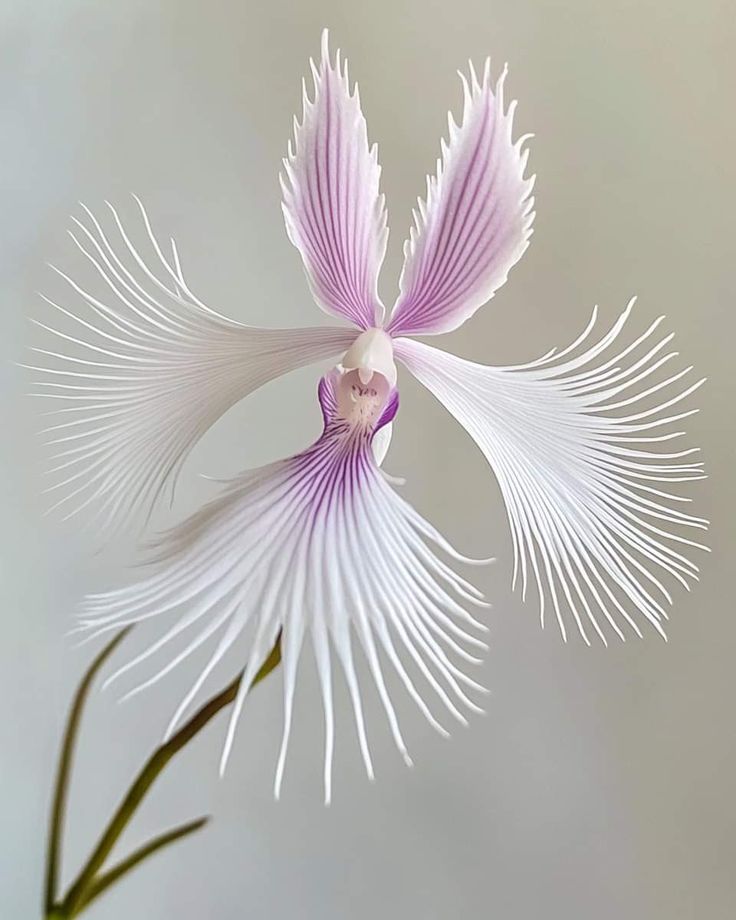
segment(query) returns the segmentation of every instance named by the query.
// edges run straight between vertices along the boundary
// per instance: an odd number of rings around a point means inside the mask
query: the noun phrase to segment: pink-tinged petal
[[[331,793],[332,719],[331,647],[344,671],[354,710],[360,745],[368,774],[373,773],[353,655],[355,639],[365,654],[398,747],[406,762],[410,761],[384,677],[384,663],[388,660],[422,712],[439,731],[446,733],[425,702],[426,687],[431,688],[453,717],[464,724],[467,712],[479,709],[466,692],[481,689],[455,662],[478,662],[467,650],[486,646],[466,628],[480,626],[463,607],[463,601],[483,606],[479,591],[454,572],[442,556],[467,562],[386,483],[375,462],[370,444],[378,425],[389,422],[398,398],[390,392],[384,410],[377,406],[376,423],[357,427],[341,416],[342,384],[351,382],[331,376],[319,388],[326,419],[324,433],[309,449],[294,457],[239,476],[226,485],[221,495],[161,539],[152,575],[123,589],[86,598],[79,626],[94,636],[128,623],[171,620],[157,640],[109,680],[113,681],[186,635],[184,647],[130,693],[151,685],[204,644],[212,644],[210,660],[172,717],[170,732],[193,704],[205,680],[236,642],[247,665],[239,697],[235,704],[223,754],[223,768],[228,756],[245,694],[266,655],[281,631],[284,687],[284,729],[276,776],[276,795],[280,791],[291,722],[298,661],[306,637],[311,638],[326,707],[325,790],[328,801]]]
[[[381,324],[384,310],[377,293],[378,276],[385,252],[388,233],[384,198],[379,192],[380,169],[375,145],[369,147],[365,120],[361,112],[357,84],[351,94],[346,61],[341,61],[339,50],[334,64],[330,57],[327,30],[324,31],[319,69],[311,62],[314,80],[314,100],[310,99],[304,87],[302,123],[295,123],[294,143],[290,143],[282,177],[283,208],[288,236],[301,254],[312,293],[319,306],[327,313],[344,318],[360,328],[366,329]]]
[[[377,466],[381,467],[388,451],[392,437],[393,419],[398,409],[398,391],[394,389],[389,398],[377,422],[372,441],[372,451]],[[334,369],[321,379],[318,389],[318,397],[325,424],[333,422],[337,414],[338,409],[336,388],[341,377],[340,371]],[[390,484],[403,485],[405,480],[399,477],[391,476],[384,471],[383,476]]]
[[[54,413],[59,418],[45,430],[54,451],[50,470],[56,480],[48,489],[54,504],[68,518],[90,505],[102,526],[124,524],[139,508],[151,509],[169,487],[172,495],[179,470],[195,443],[229,407],[266,382],[303,365],[341,353],[349,346],[355,334],[338,328],[272,330],[243,326],[209,309],[192,294],[183,277],[174,245],[165,256],[141,207],[153,269],[139,254],[112,208],[111,236],[86,208],[84,221],[77,221],[72,238],[100,276],[98,297],[60,272],[74,292],[76,303],[71,310],[47,300],[65,319],[60,329],[37,323],[62,344],[33,350],[45,356],[44,366],[32,368],[44,376],[37,385],[41,395],[63,406]]]
[[[493,89],[490,80],[490,64],[487,60],[481,83],[471,65],[469,82],[461,73],[464,95],[463,119],[459,128],[449,115],[449,142],[442,142],[436,177],[428,178],[426,202],[421,201],[404,251],[405,261],[400,283],[400,292],[388,329],[394,335],[435,334],[456,329],[493,295],[528,246],[533,219],[532,178],[524,178],[528,154],[522,147],[528,136],[513,140],[512,131],[515,101],[504,110],[504,72]]]
[[[571,613],[586,643],[590,627],[606,642],[599,618],[623,639],[621,619],[640,635],[632,614],[639,612],[662,634],[670,593],[660,579],[662,573],[688,587],[688,580],[697,580],[697,567],[685,554],[689,548],[707,549],[687,536],[693,529],[705,530],[708,522],[679,510],[689,499],[676,493],[678,483],[704,478],[703,464],[687,459],[698,449],[680,450],[670,443],[682,435],[672,425],[697,410],[681,411],[680,403],[703,383],[683,380],[691,368],[672,374],[658,372],[678,353],[665,351],[672,336],[651,340],[661,318],[626,346],[620,341],[633,301],[611,329],[590,345],[596,313],[582,335],[567,350],[518,367],[486,367],[404,338],[396,342],[396,356],[444,404],[477,443],[494,472],[506,504],[514,549],[514,583],[520,569],[524,596],[529,578],[534,577],[540,598],[543,625],[546,602],[550,599],[563,636],[567,636],[563,609]]]

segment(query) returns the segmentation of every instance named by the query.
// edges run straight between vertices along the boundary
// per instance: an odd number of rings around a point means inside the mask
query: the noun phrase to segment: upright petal
[[[520,567],[524,594],[531,571],[537,584],[543,624],[546,600],[550,599],[564,637],[566,630],[563,607],[570,611],[586,643],[590,626],[605,641],[599,616],[623,639],[618,617],[640,632],[631,614],[637,610],[661,633],[670,594],[659,578],[659,570],[688,587],[688,579],[697,579],[697,567],[684,553],[688,547],[706,548],[684,535],[691,529],[706,529],[707,522],[677,509],[689,499],[669,490],[678,483],[704,478],[701,462],[684,461],[698,449],[671,451],[661,447],[684,433],[671,430],[673,424],[696,410],[673,409],[704,382],[680,383],[691,368],[663,377],[656,373],[678,353],[664,353],[672,334],[653,344],[651,338],[662,317],[625,348],[618,341],[634,302],[599,340],[581,350],[593,328],[596,313],[583,334],[566,350],[523,366],[500,368],[481,366],[409,340],[396,341],[396,356],[444,404],[477,443],[495,473],[506,504],[515,553],[514,582]]]
[[[365,120],[361,111],[357,86],[350,92],[347,61],[341,62],[339,50],[333,65],[328,48],[328,32],[324,30],[322,42],[322,58],[318,68],[310,61],[314,79],[314,99],[310,100],[305,85],[303,95],[303,116],[301,124],[295,122],[294,143],[290,143],[282,177],[283,208],[288,236],[301,254],[312,293],[319,306],[327,313],[344,318],[360,328],[366,329],[381,324],[384,310],[377,293],[378,276],[385,252],[388,233],[384,198],[379,192],[380,169],[375,145],[369,147]]]
[[[442,142],[436,177],[428,178],[426,203],[420,200],[414,226],[404,249],[405,261],[400,283],[400,293],[388,329],[393,335],[436,334],[457,328],[494,294],[527,247],[533,220],[532,178],[524,178],[529,151],[521,149],[528,135],[513,142],[512,129],[515,101],[505,111],[503,93],[505,69],[493,90],[490,80],[490,64],[487,60],[480,83],[471,64],[469,82],[463,74],[464,110],[460,128],[449,114],[449,143]]]
[[[432,689],[449,713],[462,724],[477,706],[465,691],[479,688],[455,661],[478,662],[464,647],[485,648],[465,627],[478,627],[460,602],[482,605],[479,592],[453,571],[440,555],[467,562],[416,512],[393,491],[379,472],[371,448],[373,433],[392,419],[398,404],[394,390],[380,407],[373,390],[361,386],[356,373],[324,377],[318,393],[325,419],[324,433],[309,449],[294,457],[242,475],[227,484],[221,495],[164,537],[158,548],[155,573],[130,587],[86,599],[80,625],[95,635],[127,623],[174,618],[158,640],[110,679],[114,680],[187,634],[187,645],[131,693],[152,684],[208,641],[215,643],[208,663],[172,717],[171,731],[193,702],[208,675],[236,642],[247,665],[222,755],[224,768],[247,689],[280,632],[283,661],[284,729],[276,776],[276,795],[281,787],[293,709],[297,665],[305,637],[311,638],[324,699],[326,724],[325,793],[330,798],[333,737],[331,647],[344,672],[353,705],[360,746],[369,776],[372,768],[353,656],[354,640],[363,649],[397,745],[406,762],[410,761],[382,670],[387,659],[412,698],[436,729],[446,733],[429,708],[416,679]],[[355,387],[356,401],[343,400]],[[367,411],[375,421],[363,426]]]
[[[63,402],[56,422],[45,430],[55,451],[51,471],[56,480],[47,491],[60,496],[53,507],[65,510],[67,518],[88,505],[96,505],[103,524],[124,523],[140,506],[150,509],[169,485],[172,493],[180,468],[195,443],[229,407],[266,382],[299,366],[345,351],[355,334],[336,328],[272,330],[244,326],[214,312],[193,295],[183,278],[173,239],[169,256],[164,254],[141,207],[155,268],[151,269],[133,245],[112,206],[113,229],[119,244],[115,249],[99,222],[86,208],[86,221],[74,220],[79,232],[70,236],[101,277],[99,298],[61,272],[79,301],[73,311],[44,298],[69,320],[70,331],[36,323],[62,343],[60,348],[33,348],[48,359],[44,366],[33,366],[44,378],[37,383],[41,396]]]

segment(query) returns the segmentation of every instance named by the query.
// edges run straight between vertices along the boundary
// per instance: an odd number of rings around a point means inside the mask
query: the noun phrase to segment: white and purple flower
[[[320,65],[314,67],[314,99],[304,92],[304,113],[283,166],[283,208],[289,237],[300,252],[314,298],[323,310],[351,325],[274,331],[241,325],[211,310],[194,296],[183,276],[175,245],[165,253],[140,206],[156,267],[149,269],[111,208],[119,252],[89,210],[73,237],[116,298],[114,308],[67,279],[91,313],[85,317],[60,308],[82,331],[77,335],[44,328],[83,349],[81,357],[36,349],[65,363],[42,369],[53,376],[44,389],[68,402],[66,419],[49,429],[58,451],[60,505],[70,515],[95,504],[105,525],[126,519],[140,507],[151,508],[173,484],[192,446],[228,408],[266,382],[293,369],[334,355],[339,362],[318,384],[325,429],[305,452],[230,480],[219,496],[159,540],[153,574],[129,586],[85,599],[80,625],[94,634],[169,614],[174,622],[158,641],[111,678],[136,667],[181,634],[192,634],[187,646],[133,692],[149,686],[208,641],[215,645],[209,661],[170,721],[174,730],[225,653],[237,642],[247,664],[221,760],[224,769],[246,692],[279,634],[282,641],[285,721],[275,792],[281,787],[299,656],[307,635],[317,661],[326,717],[325,787],[330,798],[333,734],[331,649],[342,667],[353,703],[360,745],[369,776],[372,767],[352,653],[356,639],[372,672],[399,751],[409,760],[382,671],[388,662],[432,725],[444,732],[419,686],[430,688],[447,711],[461,723],[478,707],[468,693],[483,690],[457,664],[479,661],[472,652],[485,648],[466,604],[485,606],[481,594],[447,562],[469,563],[399,495],[380,468],[398,406],[397,361],[443,403],[477,443],[495,474],[506,504],[514,549],[514,582],[537,585],[542,623],[550,608],[564,637],[571,621],[585,639],[638,630],[637,613],[661,633],[670,597],[667,576],[687,587],[698,571],[684,550],[702,546],[684,534],[708,523],[679,509],[688,499],[670,490],[677,484],[703,478],[702,464],[686,459],[694,450],[669,450],[667,443],[683,434],[671,426],[693,412],[677,405],[703,382],[679,383],[689,371],[656,375],[677,354],[666,350],[672,336],[653,338],[662,318],[625,345],[621,343],[633,301],[610,329],[594,337],[595,316],[571,346],[524,365],[494,368],[467,361],[409,338],[455,330],[493,296],[528,245],[534,215],[524,138],[512,139],[513,106],[503,103],[504,75],[492,86],[489,67],[463,78],[463,115],[459,127],[450,117],[448,138],[405,248],[399,296],[388,318],[376,290],[387,241],[387,224],[376,147],[370,147],[356,89],[350,90],[346,63],[330,57],[325,32]]]

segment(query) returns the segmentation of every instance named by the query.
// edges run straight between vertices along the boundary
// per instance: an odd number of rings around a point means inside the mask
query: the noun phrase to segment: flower
[[[282,636],[285,716],[275,793],[281,786],[291,721],[298,659],[307,635],[316,658],[326,717],[325,789],[330,798],[333,741],[332,650],[347,679],[366,770],[373,772],[353,658],[353,640],[363,648],[400,752],[409,759],[383,675],[387,661],[432,725],[444,732],[417,683],[430,687],[452,717],[461,722],[479,707],[470,694],[482,689],[457,663],[476,663],[482,626],[465,608],[485,605],[482,595],[447,562],[470,563],[400,496],[380,468],[398,407],[397,360],[450,411],[476,442],[495,474],[505,500],[514,547],[514,583],[536,584],[543,624],[550,607],[564,637],[571,621],[585,639],[639,630],[636,613],[660,632],[671,597],[663,575],[688,586],[698,571],[683,550],[701,546],[684,534],[708,524],[678,508],[687,498],[670,491],[676,484],[703,478],[702,463],[684,459],[695,451],[661,449],[682,434],[671,425],[693,412],[678,405],[701,384],[682,380],[690,369],[662,377],[656,373],[676,355],[666,350],[672,336],[654,337],[662,318],[624,345],[633,300],[611,328],[595,336],[596,314],[573,344],[524,365],[494,367],[473,363],[412,339],[456,329],[493,296],[528,245],[534,215],[524,138],[512,139],[514,104],[504,105],[504,72],[493,86],[489,66],[464,78],[462,124],[449,120],[449,136],[406,245],[398,299],[387,319],[376,286],[388,238],[376,147],[370,147],[356,87],[351,92],[346,63],[330,55],[325,31],[312,98],[304,91],[304,112],[283,165],[283,208],[288,236],[299,252],[317,305],[350,326],[267,330],[238,324],[205,306],[188,288],[174,243],[166,253],[140,205],[156,268],[148,268],[111,207],[120,254],[89,210],[73,237],[118,301],[113,308],[66,278],[91,311],[91,319],[61,309],[82,328],[82,338],[46,328],[83,349],[83,358],[43,352],[65,362],[45,389],[71,401],[72,418],[52,427],[65,492],[58,503],[71,515],[96,502],[104,525],[125,519],[140,506],[152,507],[173,484],[193,444],[229,407],[267,381],[298,367],[330,356],[340,360],[317,387],[325,428],[315,443],[301,454],[237,476],[207,505],[159,539],[151,575],[115,591],[86,597],[79,626],[95,635],[131,623],[172,615],[173,623],[161,638],[116,673],[117,678],[189,632],[189,644],[132,694],[154,683],[210,639],[215,643],[210,659],[170,721],[171,733],[227,651],[237,643],[248,663],[227,734],[221,765],[226,763],[246,692],[277,637]]]

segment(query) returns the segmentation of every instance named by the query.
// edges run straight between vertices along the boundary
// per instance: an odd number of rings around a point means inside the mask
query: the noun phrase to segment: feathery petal
[[[61,344],[54,347],[32,349],[44,356],[44,365],[31,367],[42,375],[37,395],[63,402],[56,422],[44,431],[55,451],[51,471],[57,479],[47,491],[56,499],[52,506],[71,516],[87,506],[95,506],[103,526],[123,523],[140,507],[150,510],[169,485],[172,495],[178,472],[194,444],[227,409],[264,383],[298,367],[346,350],[355,335],[337,328],[280,330],[250,327],[234,322],[205,306],[192,293],[183,277],[173,239],[170,256],[164,255],[141,204],[141,211],[152,253],[153,269],[137,251],[111,205],[115,246],[92,213],[85,208],[86,221],[76,220],[72,239],[97,272],[106,293],[98,298],[60,271],[74,293],[77,304],[72,311],[44,297],[47,302],[67,318],[71,331],[37,322]]]
[[[379,192],[380,169],[375,145],[369,148],[366,123],[361,111],[357,86],[350,92],[347,63],[341,60],[339,50],[333,65],[328,46],[328,33],[325,29],[322,40],[322,57],[318,68],[311,62],[314,81],[314,100],[310,99],[304,87],[302,123],[295,123],[293,148],[290,143],[281,179],[286,227],[290,239],[300,252],[313,296],[325,312],[348,320],[359,328],[369,328],[381,324],[384,310],[377,293],[377,282],[387,243],[387,220],[383,197]]]
[[[374,425],[359,425],[362,399],[370,411],[371,388],[362,388],[355,373],[357,415],[346,420],[337,384],[347,376],[334,372],[321,381],[319,396],[325,418],[324,432],[314,445],[299,455],[244,474],[228,483],[221,495],[168,534],[159,542],[155,574],[126,588],[86,598],[80,624],[96,635],[124,624],[174,615],[174,622],[157,642],[111,677],[111,681],[145,661],[186,631],[192,637],[184,649],[132,692],[151,685],[206,642],[217,641],[207,664],[173,716],[170,732],[191,705],[208,674],[236,642],[248,663],[228,732],[222,761],[224,769],[247,690],[280,631],[282,636],[284,692],[284,733],[276,774],[276,795],[281,789],[292,714],[298,660],[306,636],[310,635],[323,693],[326,720],[325,793],[330,797],[333,738],[330,645],[344,671],[353,704],[361,751],[370,777],[372,769],[353,657],[354,640],[362,648],[381,697],[397,747],[408,763],[409,758],[383,674],[382,656],[389,661],[418,707],[439,731],[446,733],[430,709],[412,671],[431,687],[452,717],[464,724],[467,712],[479,709],[466,691],[483,690],[460,669],[455,660],[478,662],[464,647],[485,648],[466,628],[480,626],[461,605],[461,600],[483,606],[480,593],[455,572],[436,552],[467,562],[387,484],[376,465],[371,447],[373,432],[391,421],[398,405],[394,390]]]
[[[599,620],[601,613],[608,626],[623,639],[619,618],[640,634],[631,614],[639,611],[663,636],[664,602],[671,603],[669,591],[659,579],[660,571],[688,587],[688,579],[697,579],[697,566],[684,554],[688,548],[708,549],[684,534],[707,528],[707,522],[676,508],[687,499],[669,490],[677,483],[704,478],[702,463],[687,459],[698,449],[669,450],[669,443],[684,433],[672,430],[673,423],[698,410],[680,411],[679,404],[703,383],[684,380],[690,369],[662,377],[656,373],[678,353],[664,351],[673,336],[651,342],[661,318],[625,347],[618,342],[633,306],[633,300],[611,329],[592,344],[588,344],[597,313],[580,337],[565,350],[523,366],[497,368],[472,363],[405,338],[395,342],[396,357],[444,404],[477,443],[495,473],[506,504],[514,549],[514,583],[520,569],[524,595],[531,574],[537,583],[543,624],[546,600],[550,599],[563,636],[567,636],[563,607],[572,615],[586,643],[590,627],[606,642]]]
[[[469,80],[462,74],[464,100],[463,117],[459,128],[449,114],[449,142],[442,141],[436,176],[427,180],[426,202],[420,200],[414,224],[404,248],[405,260],[400,283],[400,294],[387,330],[394,335],[435,334],[456,329],[495,293],[528,246],[533,218],[532,178],[524,177],[529,152],[522,147],[529,135],[513,141],[512,132],[515,101],[504,109],[504,71],[493,89],[490,79],[490,60],[486,62],[481,82],[470,64]]]

